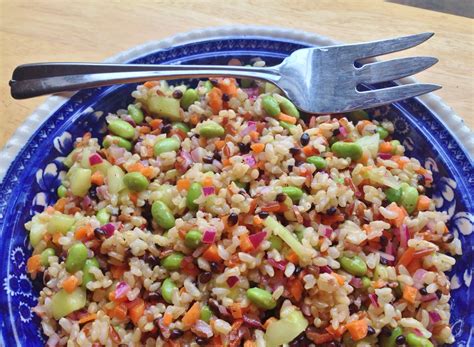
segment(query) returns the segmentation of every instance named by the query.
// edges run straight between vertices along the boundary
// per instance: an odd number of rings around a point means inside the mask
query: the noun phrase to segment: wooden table
[[[237,24],[268,25],[298,29],[325,35],[344,42],[365,41],[428,31],[436,32],[436,36],[424,44],[402,55],[426,55],[438,57],[440,62],[428,71],[419,74],[417,78],[421,81],[441,84],[444,88],[436,92],[474,129],[474,47],[474,20],[466,18],[375,0],[361,1],[309,0],[271,1],[193,1],[118,1],[0,0],[0,90],[1,94],[0,111],[0,148],[33,110],[44,101],[44,97],[20,101],[12,99],[9,92],[8,81],[15,66],[25,63],[47,61],[100,61],[121,51],[151,40],[158,40],[177,33],[204,27]]]

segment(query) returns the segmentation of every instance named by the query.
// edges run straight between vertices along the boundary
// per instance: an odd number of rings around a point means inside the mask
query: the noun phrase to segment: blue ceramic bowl
[[[0,251],[3,261],[0,270],[0,304],[1,326],[0,345],[7,346],[21,345],[38,346],[43,345],[45,340],[40,327],[40,321],[30,309],[35,306],[41,283],[31,282],[24,268],[31,251],[23,225],[36,213],[55,202],[57,188],[64,170],[61,160],[72,149],[73,139],[88,131],[99,137],[104,127],[104,118],[96,115],[91,111],[113,112],[133,101],[130,94],[136,85],[123,85],[104,88],[80,91],[51,113],[49,118],[38,128],[12,162],[0,187]],[[472,160],[447,128],[418,99],[410,99],[382,109],[388,119],[394,122],[398,138],[408,150],[408,155],[418,158],[423,165],[433,171],[435,183],[432,192],[439,210],[445,211],[450,215],[449,229],[461,238],[464,255],[458,259],[451,275],[456,277],[452,297],[452,323],[457,346],[468,346],[471,339],[474,316],[474,297],[471,283],[473,259],[473,214],[474,172]],[[215,38],[190,36],[191,42],[180,44],[171,43],[169,48],[152,50],[129,62],[145,64],[226,64],[230,58],[238,58],[245,62],[256,57],[262,57],[269,65],[277,63],[296,49],[308,46],[311,37],[304,36],[304,41],[282,38],[281,31],[277,36],[267,32],[266,36],[240,35]]]

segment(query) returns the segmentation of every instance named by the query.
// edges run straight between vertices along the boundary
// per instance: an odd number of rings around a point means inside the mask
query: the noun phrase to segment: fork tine
[[[354,60],[365,58],[369,58],[403,50],[416,46],[422,43],[432,37],[435,33],[429,32],[385,40],[363,43],[359,44],[347,45],[347,53],[353,56]]]
[[[409,58],[392,59],[394,60],[366,64],[358,70],[359,74],[359,82],[375,83],[394,80],[418,73],[430,67],[438,62],[438,59],[431,57],[407,57]]]
[[[441,86],[434,84],[422,84],[414,83],[416,84],[403,85],[381,89],[371,91],[357,92],[356,100],[358,104],[358,108],[364,108],[375,107],[380,105],[392,103],[401,100],[410,98],[431,92],[441,88]]]

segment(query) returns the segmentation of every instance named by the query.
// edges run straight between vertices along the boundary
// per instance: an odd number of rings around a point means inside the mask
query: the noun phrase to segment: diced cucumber
[[[110,167],[107,171],[107,180],[109,188],[109,192],[112,194],[116,194],[120,192],[121,190],[125,188],[125,185],[123,181],[123,178],[125,174],[121,168],[115,165]]]
[[[147,104],[149,111],[153,114],[159,117],[167,118],[173,121],[177,121],[181,120],[180,113],[180,102],[178,99],[162,96],[157,95],[153,95],[148,99]]]
[[[111,163],[104,159],[102,163],[94,165],[91,167],[92,173],[99,171],[105,176],[107,175],[107,171],[112,165]]]
[[[269,324],[265,334],[264,338],[268,347],[279,346],[289,343],[291,341],[305,330],[308,326],[308,322],[301,312],[292,307],[292,310],[279,320],[274,321]]]
[[[74,154],[78,152],[80,150],[78,149],[74,149],[74,150],[70,152],[66,158],[64,159],[63,163],[66,167],[70,168],[74,163],[73,158]]]
[[[81,166],[83,168],[90,169],[91,167],[89,162],[89,158],[91,154],[91,152],[88,148],[84,149],[82,153]]]
[[[45,225],[41,223],[36,222],[32,221],[31,228],[29,233],[29,237],[31,245],[34,247],[40,242],[47,231],[47,229]]]
[[[355,142],[358,143],[362,148],[362,149],[370,155],[370,157],[374,158],[376,157],[378,152],[380,139],[380,134],[376,133],[370,136],[365,136],[360,138]]]
[[[57,213],[52,216],[47,225],[47,230],[50,234],[51,233],[61,232],[62,234],[66,234],[74,224],[75,220],[74,217],[60,213]]]
[[[83,197],[87,194],[91,186],[91,177],[92,173],[90,169],[86,169],[77,167],[78,168],[73,168],[70,177],[70,186],[72,194],[76,196]]]
[[[84,288],[77,287],[71,294],[62,289],[60,291],[53,295],[51,303],[52,312],[55,319],[57,320],[73,312],[82,308],[86,305],[86,292]]]

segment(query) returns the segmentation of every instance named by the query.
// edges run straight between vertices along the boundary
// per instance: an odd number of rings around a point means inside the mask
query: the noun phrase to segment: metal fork
[[[122,83],[141,82],[149,80],[196,78],[224,76],[265,80],[278,86],[300,110],[311,113],[337,113],[373,107],[424,94],[442,88],[438,85],[418,83],[360,92],[360,85],[394,80],[420,72],[435,64],[438,60],[432,57],[416,57],[402,58],[381,62],[370,62],[359,67],[355,66],[360,60],[403,50],[413,47],[429,39],[434,33],[420,34],[373,42],[301,49],[294,52],[279,65],[268,67],[187,65],[141,65],[119,64],[63,63],[43,63],[20,65],[14,71],[10,83],[12,96],[17,99],[22,99],[47,94]]]

